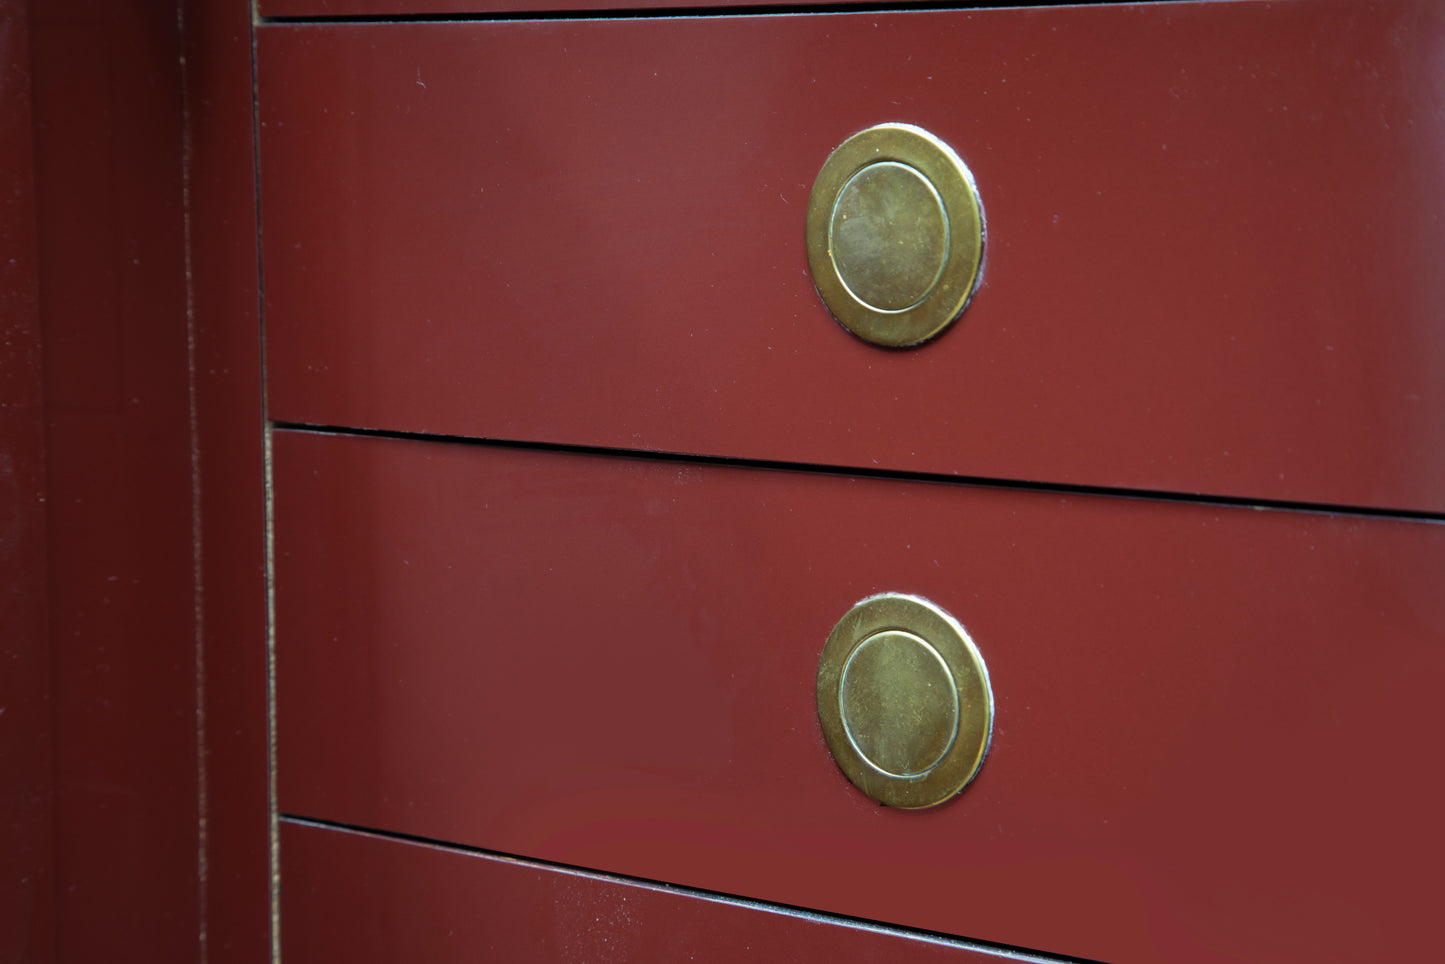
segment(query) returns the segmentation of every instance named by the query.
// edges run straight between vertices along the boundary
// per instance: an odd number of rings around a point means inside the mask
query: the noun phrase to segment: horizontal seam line
[[[429,846],[459,854],[492,858],[536,868],[577,874],[601,881],[658,890],[664,892],[757,911],[774,913],[818,923],[859,927],[887,936],[946,945],[961,950],[970,950],[1037,964],[1096,964],[1089,959],[1060,956],[1007,945],[990,943],[922,929],[890,924],[720,892],[512,854],[414,834],[385,830],[337,821],[280,812],[279,821],[316,829],[339,831],[396,842]]]
[[[474,13],[384,14],[264,16],[257,19],[258,25],[298,26],[313,25],[425,23],[435,24],[570,20],[574,21],[740,17],[795,15],[893,13],[923,11],[960,11],[1026,9],[1046,10],[1098,5],[1117,5],[1121,0],[1078,0],[1068,3],[1041,4],[1027,1],[989,0],[973,3],[962,0],[917,0],[903,3],[805,3],[793,5],[784,3],[739,4],[734,6],[678,6],[645,8],[533,10]],[[1129,5],[1160,6],[1199,0],[1139,0]]]
[[[1176,492],[1135,488],[1047,482],[931,472],[634,449],[572,443],[520,440],[383,429],[372,429],[278,420],[271,423],[273,429],[291,432],[538,451],[698,465],[976,487],[1069,496],[1140,500],[1229,508],[1280,511],[1430,523],[1445,522],[1445,513],[1272,499]]]

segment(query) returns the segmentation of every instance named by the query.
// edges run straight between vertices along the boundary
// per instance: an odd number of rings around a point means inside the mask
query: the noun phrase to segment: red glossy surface
[[[252,102],[251,13],[247,0],[189,0],[185,5],[188,188],[192,229],[190,266],[195,353],[196,469],[201,498],[200,572],[203,590],[205,785],[205,949],[208,962],[255,962],[269,959],[271,948],[270,825],[267,688],[263,416]]]
[[[1215,3],[808,16],[506,23],[392,23],[258,28],[270,413],[282,421],[392,429],[1445,512],[1445,273],[1435,269],[1445,242],[1445,7],[1427,1]],[[823,159],[850,132],[883,120],[913,121],[949,141],[974,170],[990,232],[982,287],[960,323],[920,351],[884,352],[855,340],[830,320],[810,284],[802,243],[806,194]]]
[[[47,964],[54,959],[53,796],[50,649],[46,631],[46,556],[43,376],[37,293],[37,252],[34,194],[28,16],[25,4],[0,3],[0,253],[0,405],[0,668],[0,869],[0,960]]]
[[[297,18],[370,17],[524,13],[536,11],[576,11],[580,14],[613,10],[684,10],[690,8],[755,7],[824,6],[849,0],[674,0],[259,0],[259,14],[264,17]]]
[[[1445,857],[1445,777],[1433,761],[1437,692],[1445,675],[1445,527],[1433,524],[689,465],[476,446],[278,432],[274,442],[280,806],[282,811],[1025,947],[1114,961],[1410,959],[1433,949],[1434,871]],[[879,808],[855,791],[830,760],[814,715],[816,659],[831,625],[859,598],[884,590],[916,592],[949,609],[972,633],[990,667],[998,708],[993,748],[976,782],[956,801],[922,813]]]
[[[945,942],[717,900],[663,888],[516,861],[288,822],[282,829],[284,959],[288,961],[435,962],[498,960],[521,962],[632,961],[736,961],[756,958],[773,961],[999,961],[1000,956]]]
[[[44,352],[48,617],[52,686],[55,927],[50,936],[57,961],[190,961],[199,956],[198,807],[192,505],[181,145],[180,45],[175,7],[138,0],[50,0],[30,6],[40,315]]]

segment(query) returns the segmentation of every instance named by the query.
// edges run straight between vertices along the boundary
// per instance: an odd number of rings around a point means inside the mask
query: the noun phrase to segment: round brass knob
[[[859,789],[880,802],[902,809],[933,806],[955,795],[974,777],[985,755],[991,734],[993,705],[987,670],[978,651],[958,621],[927,600],[903,594],[885,594],[861,600],[836,624],[824,647],[816,679],[817,706],[825,740],[840,768]]]
[[[916,345],[941,332],[961,313],[977,284],[983,244],[982,212],[969,170],[946,144],[922,129],[904,124],[883,124],[855,134],[838,147],[822,166],[810,196],[805,228],[810,269],[821,298],[838,321],[861,338],[876,344],[897,347]]]

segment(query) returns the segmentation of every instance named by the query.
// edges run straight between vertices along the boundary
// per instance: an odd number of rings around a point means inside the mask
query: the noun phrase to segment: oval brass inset
[[[885,346],[908,347],[928,340],[952,323],[965,307],[977,283],[983,247],[982,212],[969,170],[946,144],[922,129],[904,124],[883,124],[855,134],[838,147],[822,166],[810,196],[806,222],[806,240],[810,269],[820,296],[838,321],[862,339]]]
[[[947,664],[932,646],[910,633],[891,630],[873,634],[857,645],[849,656],[841,676],[838,697],[842,724],[854,749],[877,768],[893,776],[910,777],[926,773],[939,763],[953,743],[958,728],[958,699]],[[889,711],[880,715],[874,711],[885,704]]]
[[[853,176],[838,195],[830,223],[832,263],[845,287],[860,303],[879,311],[902,311],[919,304],[935,287],[945,264],[949,226],[940,197],[926,178],[909,166],[891,161],[867,165]]]
[[[959,623],[937,606],[919,597],[887,593],[860,601],[836,624],[825,645],[817,673],[817,707],[825,739],[840,768],[860,790],[884,804],[901,808],[921,808],[941,803],[958,793],[976,774],[987,751],[992,725],[992,696],[987,671],[980,654]]]

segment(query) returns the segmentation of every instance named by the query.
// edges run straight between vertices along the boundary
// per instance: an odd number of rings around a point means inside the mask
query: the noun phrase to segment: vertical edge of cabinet
[[[271,960],[274,930],[271,820],[265,437],[254,133],[251,8],[247,0],[181,0],[185,38],[186,151],[191,255],[190,266],[196,484],[199,498],[198,574],[200,581],[205,835],[201,857],[205,899],[203,919],[207,961],[223,964]]]

